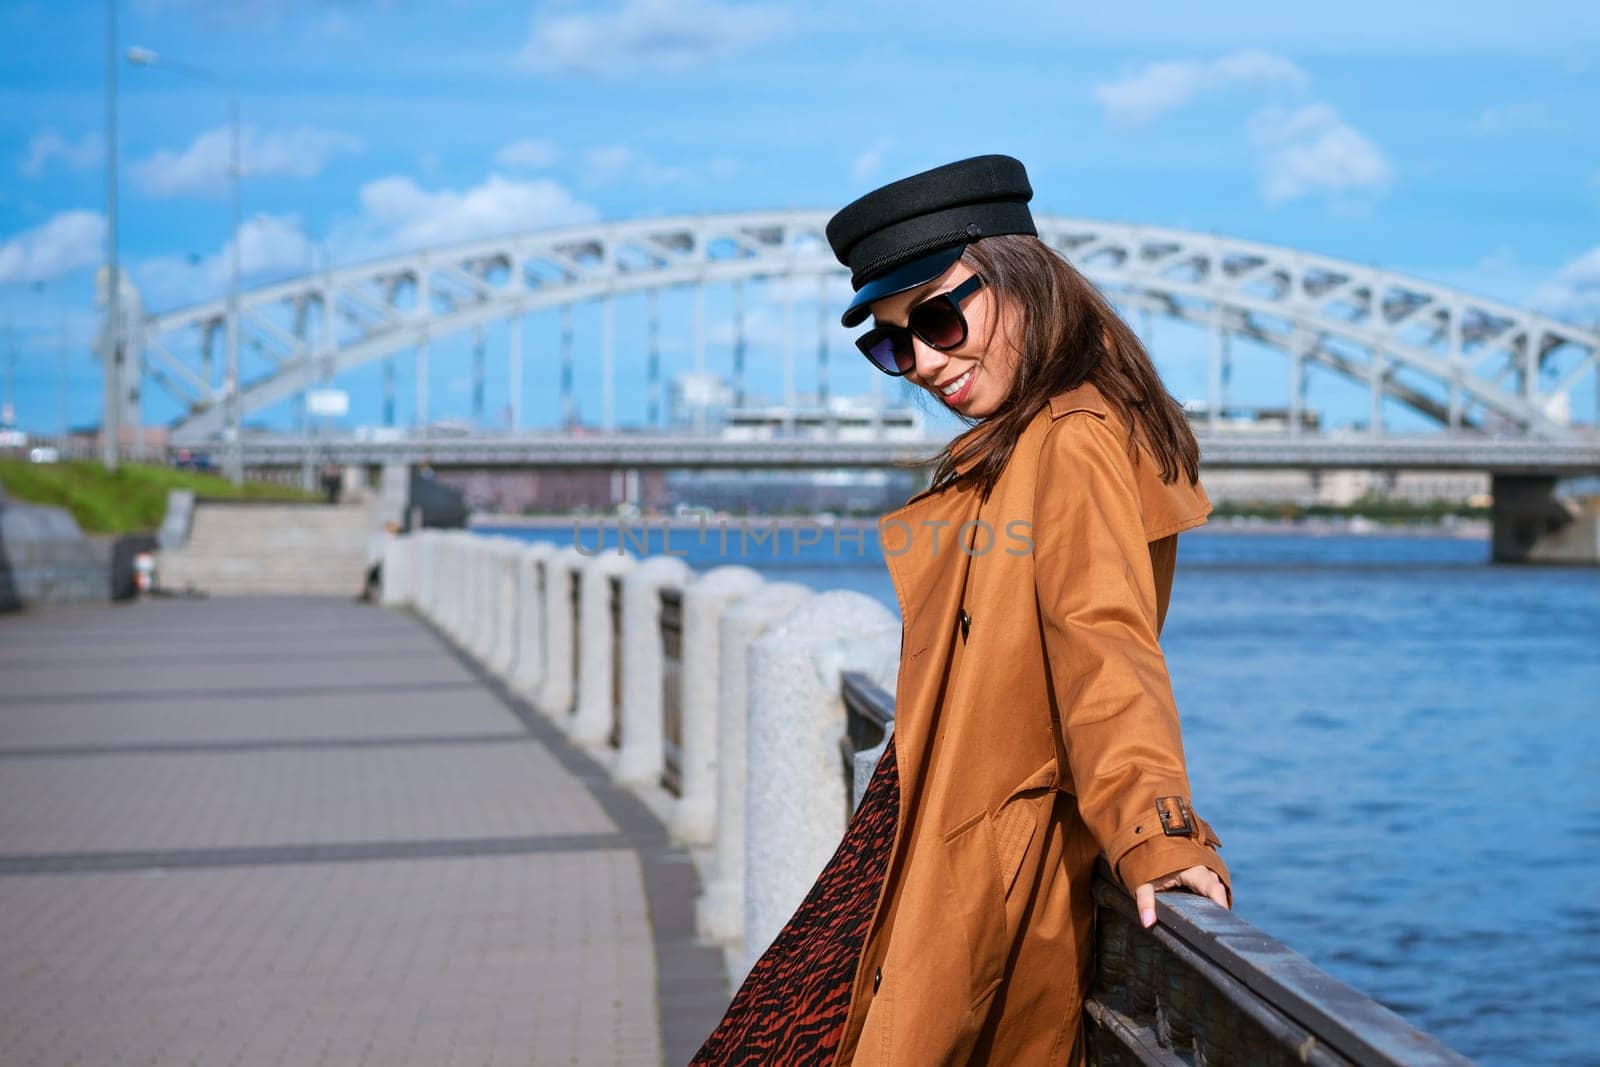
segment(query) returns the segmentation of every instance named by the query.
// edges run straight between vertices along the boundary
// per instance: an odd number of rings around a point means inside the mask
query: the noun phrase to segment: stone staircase
[[[367,563],[367,539],[374,523],[374,512],[367,502],[337,505],[316,504],[244,503],[197,501],[186,545],[179,549],[160,551],[157,560],[158,583],[163,590],[177,592],[193,590],[213,595],[246,594],[329,594],[353,596],[360,592]]]

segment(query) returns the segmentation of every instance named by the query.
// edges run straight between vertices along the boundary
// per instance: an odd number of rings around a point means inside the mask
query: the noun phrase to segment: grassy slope
[[[296,500],[313,499],[297,489],[273,484],[248,483],[237,488],[223,477],[148,465],[122,464],[115,473],[94,462],[77,460],[44,465],[0,457],[0,483],[9,497],[24,502],[67,508],[87,533],[120,533],[155,530],[164,515],[168,489],[191,488],[197,497]]]

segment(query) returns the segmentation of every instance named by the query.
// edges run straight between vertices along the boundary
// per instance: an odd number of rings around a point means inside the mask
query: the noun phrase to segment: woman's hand
[[[1205,865],[1195,865],[1153,881],[1139,885],[1135,890],[1134,896],[1143,928],[1148,928],[1156,923],[1155,893],[1160,890],[1178,888],[1191,890],[1212,900],[1224,908],[1228,907],[1227,892],[1220,877]]]

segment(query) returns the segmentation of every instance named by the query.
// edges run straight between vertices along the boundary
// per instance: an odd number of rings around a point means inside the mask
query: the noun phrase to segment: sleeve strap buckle
[[[1194,836],[1196,831],[1194,815],[1187,801],[1180,795],[1157,797],[1154,801],[1164,834],[1171,836]]]

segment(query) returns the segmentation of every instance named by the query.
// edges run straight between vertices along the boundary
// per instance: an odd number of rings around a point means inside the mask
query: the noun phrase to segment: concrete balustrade
[[[688,844],[716,846],[692,852],[694,863],[711,865],[695,915],[700,938],[721,945],[730,983],[737,986],[804,898],[845,834],[850,801],[875,767],[884,744],[871,745],[880,727],[892,732],[901,630],[894,613],[869,597],[843,590],[818,594],[793,582],[768,584],[747,567],[720,567],[698,578],[678,556],[636,558],[610,550],[595,555],[500,537],[425,531],[385,543],[385,602],[428,617],[491,668],[535,693],[535,702]],[[1101,858],[1094,869],[1096,952],[1106,962],[1087,991],[1085,1018],[1099,1055],[1117,1059],[1120,1048],[1149,1063],[1173,1058],[1148,1038],[1169,1028],[1188,1045],[1218,1050],[1217,1062],[1289,1061],[1308,1048],[1322,1048],[1340,1062],[1466,1064],[1465,1060],[1234,916],[1191,894],[1163,894],[1157,903],[1162,935],[1139,929],[1133,902]],[[677,704],[677,800],[663,786],[663,711]],[[609,746],[621,656],[621,748]],[[613,582],[621,586],[621,641],[612,618]],[[847,786],[841,753],[854,772],[855,794]],[[1171,979],[1153,990],[1149,972]],[[853,708],[845,708],[845,672]]]
[[[742,940],[744,927],[747,723],[749,675],[748,654],[750,646],[765,630],[815,595],[810,589],[797,583],[764,583],[741,599],[728,604],[719,620],[717,764],[717,812],[712,875],[708,878],[696,914],[698,933],[705,939],[739,951],[742,964]]]
[[[380,602],[387,606],[403,606],[414,602],[416,597],[418,554],[419,544],[415,538],[389,536],[384,540],[381,558],[381,591]]]
[[[543,678],[545,670],[544,575],[544,562],[556,552],[556,546],[547,542],[536,542],[523,547],[517,558],[517,595],[519,603],[519,623],[515,654],[509,683],[524,693],[535,693]]]
[[[568,724],[569,735],[578,742],[596,747],[605,745],[612,729],[617,704],[621,698],[615,683],[617,658],[621,653],[614,631],[612,611],[612,577],[624,577],[640,565],[633,553],[605,550],[594,556],[585,557],[580,570],[580,624],[578,687],[575,712]]]
[[[425,592],[427,617],[442,628],[452,587],[449,567],[452,536],[449,531],[436,531],[424,535],[431,547],[428,553],[429,562],[426,566]]]
[[[858,670],[892,690],[898,665],[899,624],[888,608],[850,591],[818,594],[796,583],[767,583],[751,568],[727,565],[698,576],[677,556],[637,557],[614,549],[588,555],[578,549],[463,532],[424,531],[391,539],[383,557],[395,580],[384,599],[430,618],[466,651],[506,679],[650,804],[684,843],[699,847],[708,870],[695,918],[702,938],[722,945],[736,982],[798,904],[843,834],[846,802],[838,748],[846,727],[839,675]],[[675,676],[664,659],[663,591],[677,592],[681,602],[678,684],[681,717],[677,800],[661,788],[666,678]],[[620,641],[612,602],[614,582],[620,585]],[[617,716],[621,746],[610,747]]]
[[[445,578],[447,589],[445,609],[440,621],[447,633],[456,641],[461,641],[462,629],[467,611],[469,588],[468,550],[472,534],[458,531],[451,534],[446,550]]]
[[[437,558],[439,531],[427,529],[414,532],[407,539],[416,541],[415,587],[412,605],[425,616],[431,618],[435,615],[435,595],[437,588]]]
[[[831,591],[812,597],[766,630],[750,647],[746,790],[744,967],[748,968],[765,950],[801,901],[844,835],[847,802],[838,744],[847,727],[840,677],[844,670],[858,671],[893,690],[898,669],[900,624],[880,602],[852,591]]]
[[[575,693],[574,653],[577,636],[572,607],[572,583],[586,556],[574,547],[564,547],[544,561],[544,607],[543,618],[546,634],[545,654],[546,672],[533,702],[539,710],[565,728],[573,708]]]
[[[447,597],[451,586],[448,570],[448,556],[452,537],[448,531],[427,531],[423,535],[427,546],[424,585],[424,610],[428,618],[442,628]]]
[[[517,645],[520,623],[520,599],[518,595],[518,563],[523,547],[520,541],[510,538],[497,538],[493,547],[494,593],[494,624],[487,657],[488,665],[501,677],[509,679],[510,669]]]
[[[714,568],[688,584],[683,593],[682,650],[682,727],[680,795],[670,829],[676,838],[689,845],[707,845],[713,841],[718,797],[717,787],[720,666],[720,619],[728,607],[762,585],[761,575],[749,567],[733,565]]]
[[[428,619],[441,627],[446,596],[450,586],[447,569],[450,535],[448,531],[425,531],[422,535],[425,544],[424,557],[423,603],[421,609]]]
[[[478,535],[470,548],[473,571],[473,609],[470,615],[467,648],[481,660],[487,660],[496,619],[494,604],[496,590],[494,578],[494,538]]]
[[[615,771],[618,780],[627,784],[652,785],[659,781],[664,764],[663,743],[663,675],[665,668],[660,627],[661,611],[660,594],[664,588],[682,589],[694,572],[679,557],[657,556],[644,560],[622,579],[622,740]]]

